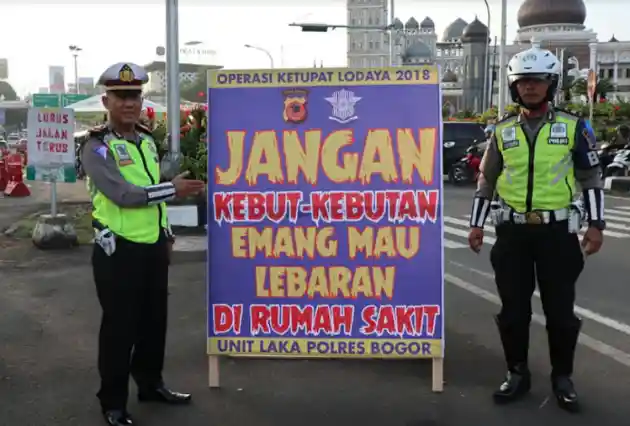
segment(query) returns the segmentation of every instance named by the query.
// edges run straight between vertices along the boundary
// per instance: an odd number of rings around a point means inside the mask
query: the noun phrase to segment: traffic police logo
[[[283,91],[284,99],[284,103],[283,118],[285,122],[298,124],[304,122],[308,116],[307,105],[308,90],[304,89],[291,89]]]
[[[523,57],[523,61],[528,62],[532,62],[537,60],[537,56],[531,52]]]
[[[133,71],[129,65],[125,64],[121,69],[119,72],[119,80],[122,82],[129,83],[135,80],[135,75]]]
[[[118,144],[114,145],[114,150],[115,148],[118,158],[118,162],[119,166],[125,166],[133,164],[134,162],[129,153],[125,144]]]
[[[331,97],[325,98],[333,107],[332,115],[328,118],[342,124],[346,124],[359,118],[355,113],[355,104],[363,98],[359,97],[356,97],[354,92],[343,89],[334,92]]]
[[[552,123],[550,131],[550,136],[548,140],[548,144],[555,145],[568,145],[568,138],[567,125],[564,123]]]

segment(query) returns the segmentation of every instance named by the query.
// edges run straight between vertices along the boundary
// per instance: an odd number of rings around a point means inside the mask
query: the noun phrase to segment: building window
[[[630,69],[626,69],[625,72],[625,78],[630,78]]]
[[[609,69],[608,72],[608,78],[610,79],[614,78],[614,71],[613,69]]]
[[[352,43],[351,41],[351,50],[356,50],[357,45],[356,47],[356,45],[357,43],[353,41]]]
[[[351,20],[351,25],[356,25],[356,20],[357,19],[353,18]]]
[[[368,50],[372,50],[374,47],[374,43],[371,41],[369,41],[368,44]]]
[[[599,71],[599,78],[605,78],[605,70],[601,69]]]
[[[377,40],[375,43],[374,41],[374,48],[378,50],[379,48],[380,50],[380,44]]]

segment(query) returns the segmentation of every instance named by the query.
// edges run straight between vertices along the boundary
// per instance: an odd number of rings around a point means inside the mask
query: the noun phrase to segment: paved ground
[[[173,408],[138,405],[134,400],[129,406],[141,425],[230,426],[266,426],[321,425],[408,426],[513,425],[570,426],[584,425],[619,426],[626,425],[630,412],[626,394],[630,381],[630,328],[624,301],[629,298],[625,283],[630,272],[624,249],[629,244],[622,238],[608,238],[603,252],[590,260],[580,283],[580,304],[585,322],[583,342],[578,351],[576,382],[586,405],[583,414],[571,415],[562,412],[549,400],[547,346],[542,326],[533,325],[531,360],[535,381],[532,397],[512,407],[494,407],[489,395],[503,374],[501,352],[491,316],[497,309],[487,256],[489,245],[479,257],[463,249],[446,249],[446,324],[447,348],[445,393],[430,393],[430,362],[269,361],[225,360],[222,365],[223,389],[214,392],[206,388],[205,329],[205,264],[200,262],[174,265],[171,278],[171,310],[167,370],[167,380],[173,387],[194,393],[194,406]],[[34,426],[101,425],[94,393],[98,381],[94,364],[99,314],[89,268],[89,249],[34,258],[29,255],[5,264],[0,250],[0,424]],[[446,215],[457,219],[468,212],[470,189],[447,190]],[[610,206],[623,212],[630,202],[610,199]],[[457,235],[452,241],[464,242]]]
[[[44,182],[36,181],[29,181],[27,183],[31,191],[31,196],[19,198],[5,197],[0,191],[0,231],[4,230],[14,222],[24,216],[35,212],[49,208],[50,202],[50,185]],[[85,181],[80,181],[75,183],[61,183],[57,184],[58,201],[61,203],[66,202],[80,202],[89,201],[89,197],[86,188]]]

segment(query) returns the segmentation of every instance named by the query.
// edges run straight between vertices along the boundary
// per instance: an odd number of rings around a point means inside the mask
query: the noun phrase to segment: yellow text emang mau
[[[298,183],[300,172],[306,183],[317,185],[320,169],[332,183],[346,183],[359,181],[364,184],[370,183],[374,175],[379,175],[383,182],[395,182],[412,183],[415,175],[426,185],[432,184],[434,177],[435,156],[437,147],[437,132],[435,128],[422,128],[417,131],[417,139],[412,129],[396,129],[394,139],[389,129],[370,129],[363,144],[356,144],[353,129],[336,130],[323,137],[322,130],[316,129],[304,131],[303,142],[296,130],[287,130],[279,132],[274,130],[258,131],[251,136],[251,144],[247,144],[248,132],[239,130],[227,131],[227,141],[229,152],[229,163],[227,168],[216,167],[215,172],[216,184],[227,186],[236,184],[244,176],[249,185],[256,186],[260,176],[264,176],[272,183]],[[250,146],[249,152],[245,152],[246,146]],[[356,146],[363,147],[359,153]],[[281,139],[283,149],[279,148]],[[284,169],[281,157],[284,157]]]

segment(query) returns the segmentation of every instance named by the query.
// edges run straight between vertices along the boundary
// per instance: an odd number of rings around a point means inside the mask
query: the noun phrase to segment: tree
[[[196,78],[193,82],[189,82],[182,85],[180,89],[180,96],[187,101],[201,103],[205,103],[207,98],[207,78],[205,72],[198,72]]]
[[[599,79],[596,86],[595,95],[596,99],[606,99],[608,94],[615,91],[615,85],[608,79]],[[572,92],[575,96],[583,96],[588,98],[588,89],[587,91],[588,84],[586,79],[580,78],[575,81],[571,88]]]
[[[6,100],[7,101],[11,101],[18,100],[17,94],[13,88],[8,82],[0,80],[0,99]]]

